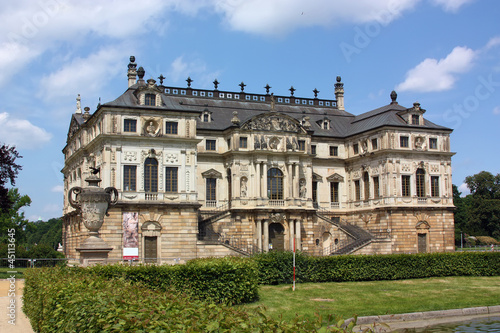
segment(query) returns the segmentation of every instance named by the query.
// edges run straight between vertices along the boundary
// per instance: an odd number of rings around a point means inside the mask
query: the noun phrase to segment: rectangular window
[[[419,115],[412,115],[411,120],[412,125],[419,125],[419,121],[420,117]]]
[[[378,148],[378,141],[376,138],[371,140],[372,144],[372,150],[377,150]]]
[[[150,106],[156,106],[156,95],[154,94],[145,94],[145,105]]]
[[[247,148],[248,144],[248,140],[247,137],[240,137],[239,140],[240,145],[239,143],[240,148]]]
[[[216,149],[216,140],[208,140],[207,138],[206,143],[206,150],[209,151],[215,151]]]
[[[354,154],[358,154],[359,152],[359,144],[354,144],[353,146],[353,150]]]
[[[403,175],[402,178],[402,196],[407,197],[411,196],[410,195],[410,176],[408,175]]]
[[[380,177],[376,176],[374,177],[373,178],[374,194],[374,198],[376,199],[380,198],[379,180],[379,178]]]
[[[401,136],[400,139],[400,148],[408,148],[409,146],[409,137],[407,136]]]
[[[123,187],[124,191],[136,191],[136,166],[126,165],[124,166]]]
[[[359,180],[355,180],[354,182],[355,186],[355,199],[356,201],[360,201],[361,200],[360,193],[360,182]]]
[[[165,133],[166,134],[178,134],[178,123],[176,122],[166,122]]]
[[[337,182],[331,182],[330,185],[330,198],[331,202],[339,203],[339,183]]]
[[[209,201],[213,201],[217,200],[216,197],[216,178],[207,178],[206,181],[206,200]]]
[[[434,197],[438,197],[440,196],[439,185],[439,176],[431,176],[431,196]]]
[[[317,203],[317,191],[318,183],[317,181],[313,181],[312,184],[312,199],[313,203]]]
[[[437,149],[437,138],[429,138],[429,149]]]
[[[165,192],[178,192],[178,168],[176,167],[167,167],[165,177],[166,181]]]
[[[316,155],[316,145],[311,145],[311,154]]]
[[[305,151],[305,140],[298,140],[298,147],[299,151]]]
[[[227,140],[227,144],[228,150],[231,150],[231,138],[228,138]]]
[[[330,156],[338,156],[338,147],[336,146],[332,146],[328,147],[330,148]]]
[[[124,132],[136,132],[137,122],[137,120],[135,119],[125,119],[124,122]]]

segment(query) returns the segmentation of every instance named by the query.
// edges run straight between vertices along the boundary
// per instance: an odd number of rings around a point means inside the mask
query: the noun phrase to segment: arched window
[[[152,158],[148,158],[145,160],[144,167],[144,188],[145,192],[157,192],[158,188],[158,162],[156,159]]]
[[[417,197],[421,198],[425,197],[425,172],[423,169],[419,168],[416,172],[416,183]]]
[[[275,168],[273,168],[268,170],[268,175],[267,173],[268,181],[268,198],[271,200],[283,200],[283,174],[280,169]]]
[[[364,194],[364,200],[368,200],[369,198],[370,187],[369,182],[369,176],[368,172],[364,172],[363,178]]]

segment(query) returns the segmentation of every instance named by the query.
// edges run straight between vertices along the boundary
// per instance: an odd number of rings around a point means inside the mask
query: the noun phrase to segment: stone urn
[[[104,221],[104,216],[107,214],[109,207],[116,204],[118,197],[118,192],[116,188],[110,187],[103,189],[98,186],[101,179],[95,175],[92,175],[86,179],[88,186],[83,188],[81,187],[74,187],[69,190],[68,195],[69,204],[76,209],[81,212],[82,221],[84,225],[89,231],[89,237],[76,250],[80,252],[82,260],[87,259],[86,263],[82,262],[85,266],[91,263],[87,260],[94,258],[98,261],[103,258],[103,253],[107,259],[107,253],[113,249],[107,245],[105,241],[99,237],[99,231]]]

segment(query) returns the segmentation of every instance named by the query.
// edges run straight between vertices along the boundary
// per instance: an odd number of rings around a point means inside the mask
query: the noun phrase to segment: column
[[[298,198],[300,197],[299,190],[299,164],[297,163],[293,164],[295,171],[293,179],[293,196],[294,198]]]
[[[256,175],[255,184],[254,183],[255,189],[255,197],[260,198],[261,196],[261,175],[260,164],[259,162],[255,162],[254,166],[255,166]]]
[[[263,246],[264,248],[264,252],[268,252],[269,250],[269,224],[268,220],[264,220],[263,222],[264,232],[264,242]]]
[[[297,219],[296,222],[296,234],[295,232],[296,240],[296,250],[301,250],[301,224],[300,220]]]
[[[263,196],[264,198],[268,198],[267,191],[268,193],[267,184],[267,179],[268,167],[267,162],[264,162],[263,165],[263,173],[262,182]]]
[[[312,164],[310,164],[306,166],[306,170],[305,175],[306,175],[305,179],[306,183],[306,199],[311,198],[312,200]]]
[[[289,237],[290,247],[290,251],[293,251],[294,232],[294,224],[293,220],[290,219],[288,222],[289,224]]]
[[[284,180],[284,184],[283,182],[284,190],[284,198],[285,200],[289,198],[290,198],[289,190],[290,188],[288,184],[290,183],[289,173],[289,169],[287,164],[285,164],[284,171],[285,169]]]
[[[262,250],[262,221],[258,221],[256,222],[257,226],[257,243],[258,249]]]

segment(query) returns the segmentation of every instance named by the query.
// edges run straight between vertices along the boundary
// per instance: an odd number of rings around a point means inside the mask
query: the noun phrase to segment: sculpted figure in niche
[[[246,179],[245,177],[241,179],[241,184],[240,195],[242,198],[246,198],[247,196],[247,177]]]
[[[146,131],[148,136],[155,136],[156,132],[156,127],[152,121],[150,121],[148,126],[146,127]]]
[[[417,136],[415,142],[415,149],[420,150],[425,150],[426,145],[425,142],[425,138],[421,136]]]
[[[306,198],[307,191],[306,187],[306,183],[305,179],[301,179],[300,181],[300,185],[299,194],[300,198]]]

